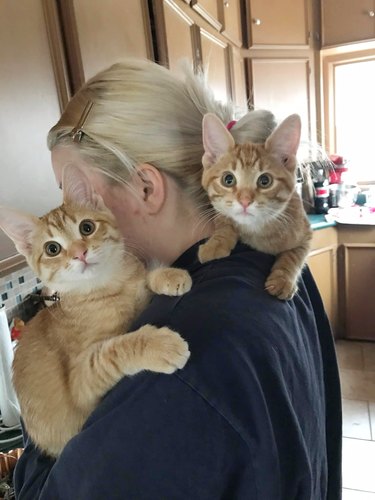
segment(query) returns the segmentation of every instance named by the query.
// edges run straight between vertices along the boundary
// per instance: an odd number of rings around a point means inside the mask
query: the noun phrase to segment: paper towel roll
[[[0,408],[3,424],[8,427],[12,427],[18,425],[20,421],[20,414],[18,401],[12,383],[12,373],[13,351],[5,308],[0,306]]]

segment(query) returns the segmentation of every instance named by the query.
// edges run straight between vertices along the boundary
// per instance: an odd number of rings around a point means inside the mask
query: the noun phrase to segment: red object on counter
[[[341,167],[344,163],[344,158],[342,156],[334,154],[330,155],[329,156],[330,160],[336,165],[341,165]]]
[[[329,172],[329,184],[341,184],[342,180],[341,181],[341,177],[343,173],[348,171],[348,169],[345,165],[346,162],[342,156],[334,154],[330,155],[329,156],[330,159],[334,165],[333,169]]]

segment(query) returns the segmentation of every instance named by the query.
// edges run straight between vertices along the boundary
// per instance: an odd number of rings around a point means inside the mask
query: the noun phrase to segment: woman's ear
[[[136,175],[133,182],[133,186],[136,190],[139,197],[147,214],[152,215],[158,213],[164,204],[166,193],[166,187],[165,180],[162,173],[154,166],[148,163],[137,166]]]

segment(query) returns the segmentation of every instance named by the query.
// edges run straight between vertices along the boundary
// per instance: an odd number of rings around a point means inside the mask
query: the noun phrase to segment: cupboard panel
[[[323,45],[327,46],[360,41],[375,38],[375,0],[323,0],[322,6]]]
[[[102,0],[73,0],[71,7],[75,18],[79,46],[75,49],[80,51],[82,63],[84,80],[88,79],[99,71],[105,68],[127,56],[146,58],[151,58],[150,34],[147,17],[146,3],[142,0],[106,0],[105,7]]]
[[[375,272],[375,244],[359,244],[344,244],[339,248],[340,254],[340,273],[343,294],[341,306],[341,311],[345,324],[345,337],[350,339],[375,340],[375,310],[374,306]]]
[[[224,42],[215,37],[201,28],[201,51],[203,67],[207,73],[208,82],[214,93],[217,99],[225,101],[231,98],[230,77],[229,59],[228,50],[228,45]]]
[[[250,33],[250,46],[279,45],[308,45],[308,12],[306,0],[266,0],[248,0],[249,19],[247,19],[248,28]]]
[[[251,65],[250,76],[251,84],[250,93],[255,107],[272,110],[278,120],[283,119],[290,114],[297,113],[301,116],[302,124],[302,139],[307,139],[311,136],[310,115],[310,71],[308,59],[257,59],[251,59]]]

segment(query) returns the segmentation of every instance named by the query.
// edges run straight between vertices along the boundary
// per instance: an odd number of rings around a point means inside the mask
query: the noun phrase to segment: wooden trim
[[[58,0],[59,9],[62,28],[67,58],[67,61],[72,90],[72,94],[75,94],[85,82],[85,78],[81,53],[77,26],[74,7],[74,0]]]
[[[167,43],[166,30],[164,12],[164,0],[152,0],[152,7],[154,19],[154,26],[157,49],[157,58],[156,62],[168,68],[169,68],[168,50]]]
[[[253,81],[253,74],[252,59],[248,58],[244,58],[245,68],[246,91],[247,95],[247,100],[249,108],[250,109],[254,107],[254,102]]]
[[[191,36],[194,59],[193,58],[194,70],[196,72],[203,70],[203,63],[202,50],[200,32],[200,27],[194,23],[191,27]]]
[[[199,2],[199,0],[192,0],[191,3],[192,8],[217,30],[220,31],[222,28],[222,24],[216,19],[207,11],[204,8]]]
[[[335,252],[337,248],[337,245],[333,245],[335,244],[331,245],[330,245],[313,250],[309,253],[308,257],[312,257],[328,251]]]
[[[146,41],[147,58],[153,61],[155,60],[155,56],[153,47],[152,38],[152,34],[150,22],[150,12],[149,5],[147,0],[141,0],[142,16],[143,20],[144,30]]]
[[[13,272],[18,270],[27,265],[25,258],[21,255],[17,254],[1,261],[0,262],[0,278],[4,277]]]
[[[72,96],[70,84],[64,44],[58,8],[56,1],[52,0],[42,0],[42,6],[44,14],[51,56],[52,64],[55,78],[60,108],[62,113]]]

